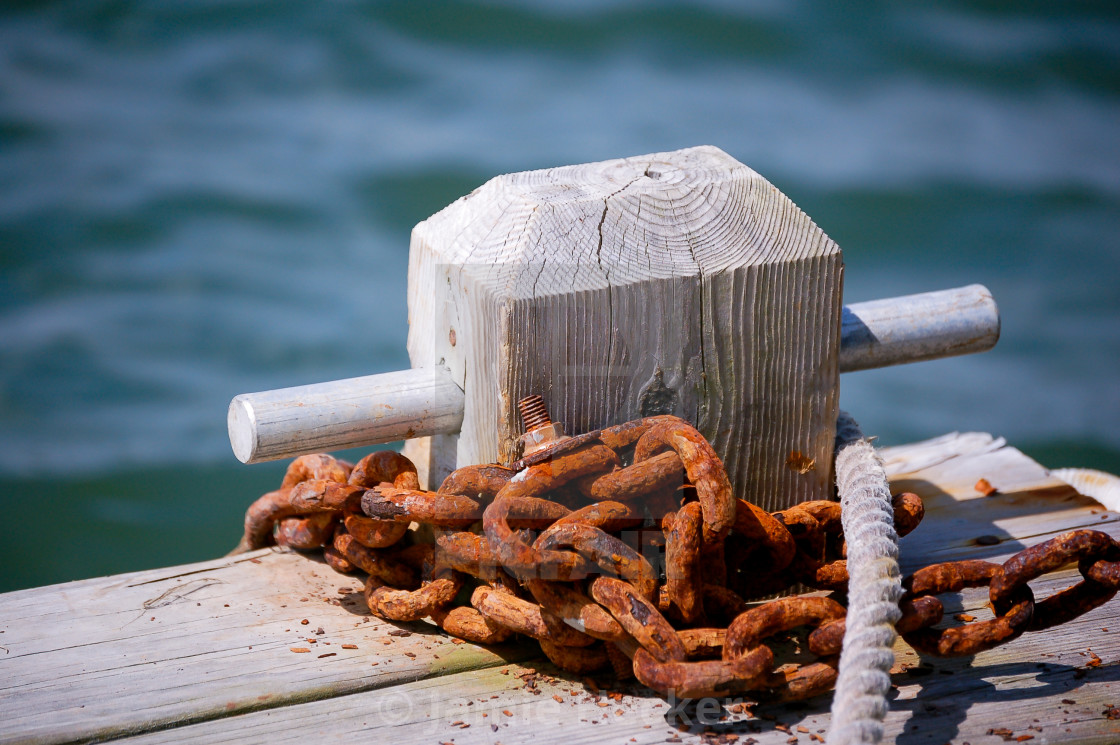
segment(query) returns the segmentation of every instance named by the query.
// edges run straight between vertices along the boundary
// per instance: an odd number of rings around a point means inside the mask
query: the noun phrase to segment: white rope
[[[842,411],[837,423],[836,456],[836,476],[842,511],[842,524],[847,543],[847,567],[849,572],[847,621],[827,741],[828,745],[875,745],[881,741],[883,732],[882,722],[889,708],[886,695],[890,687],[889,671],[894,661],[892,648],[896,637],[894,626],[900,616],[898,602],[902,594],[898,561],[898,539],[893,524],[893,512],[887,478],[881,461],[855,421]]]
[[[1120,478],[1114,475],[1093,469],[1071,468],[1064,469],[1051,469],[1050,474],[1074,487],[1079,493],[1095,500],[1103,506],[1112,511],[1120,511]]]

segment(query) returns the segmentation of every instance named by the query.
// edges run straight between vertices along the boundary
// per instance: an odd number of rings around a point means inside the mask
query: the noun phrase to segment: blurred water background
[[[934,1],[918,4],[713,0],[691,3],[586,0],[290,3],[72,0],[4,4],[0,17],[0,591],[215,557],[234,546],[248,502],[278,484],[284,464],[242,466],[232,457],[225,430],[226,405],[235,394],[407,367],[405,275],[412,225],[499,173],[715,144],[764,175],[818,222],[846,253],[846,302],[984,282],[993,292],[1003,313],[1003,340],[988,354],[844,376],[841,403],[887,445],[959,430],[1001,434],[1046,465],[1120,468],[1120,6],[1113,2]]]

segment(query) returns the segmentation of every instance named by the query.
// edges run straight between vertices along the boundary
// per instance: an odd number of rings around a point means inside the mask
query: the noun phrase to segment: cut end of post
[[[256,418],[251,404],[244,396],[240,395],[233,398],[229,406],[227,417],[227,424],[230,441],[233,451],[238,460],[245,464],[252,463],[257,448],[256,425]]]

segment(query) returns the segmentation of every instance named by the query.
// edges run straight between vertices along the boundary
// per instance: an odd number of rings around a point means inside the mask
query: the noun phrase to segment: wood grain
[[[395,685],[400,682],[504,663],[504,657],[525,658],[528,651],[518,647],[489,649],[452,643],[429,624],[400,624],[419,633],[404,638],[390,635],[399,627],[370,617],[361,594],[362,580],[337,574],[326,565],[297,554],[265,549],[230,559],[15,592],[0,596],[0,670],[0,742],[56,743],[100,739],[228,716],[241,711],[279,706]],[[342,644],[356,644],[357,650],[342,649]],[[292,648],[309,648],[309,653],[291,652]]]
[[[929,441],[881,451],[894,492],[913,491],[922,497],[926,507],[926,522],[900,542],[902,571],[909,571],[923,564],[969,557],[1000,561],[1022,549],[1068,530],[1086,526],[1110,532],[1116,530],[1118,516],[1093,500],[1077,493],[1071,486],[1051,476],[1046,469],[1000,439],[974,433],[961,436],[948,436]],[[987,478],[999,491],[987,498],[974,488],[979,478]]]
[[[761,176],[714,147],[699,148],[497,177],[414,228],[409,273],[410,329],[408,347],[413,367],[446,363],[467,395],[461,436],[440,446],[454,447],[457,464],[515,460],[520,428],[515,401],[534,392],[544,396],[554,419],[576,433],[656,413],[673,413],[695,424],[713,443],[743,497],[771,509],[830,494],[831,455],[837,400],[842,263],[839,248],[802,212]],[[409,445],[406,452],[437,462],[430,445]]]

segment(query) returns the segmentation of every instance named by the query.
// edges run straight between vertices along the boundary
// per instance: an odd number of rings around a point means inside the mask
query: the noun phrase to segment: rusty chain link
[[[845,607],[831,597],[789,596],[753,605],[747,602],[802,586],[845,593],[847,582],[846,550],[838,501],[809,501],[771,514],[734,496],[721,461],[701,434],[680,418],[659,415],[548,443],[512,466],[478,465],[456,469],[436,491],[421,491],[413,463],[391,450],[373,453],[354,466],[326,455],[306,455],[292,462],[279,489],[260,497],[247,511],[240,551],[276,544],[303,551],[322,550],[328,565],[340,572],[366,572],[365,595],[371,614],[393,621],[434,620],[446,633],[475,643],[493,644],[519,634],[538,640],[545,656],[560,668],[580,675],[606,668],[678,699],[748,694],[759,699],[787,701],[815,696],[833,687],[845,628]],[[967,560],[927,566],[905,578],[898,633],[916,650],[936,656],[966,656],[1069,620],[1110,600],[1120,589],[1120,543],[1101,531],[1073,530],[1017,553],[1002,564]],[[937,595],[987,585],[994,619],[937,630],[945,611]],[[767,640],[808,626],[807,650],[817,661],[775,668],[776,648]],[[1028,581],[1077,561],[1082,581],[1037,602]],[[893,497],[895,528],[900,536],[915,530],[925,513],[920,497],[907,493]]]

